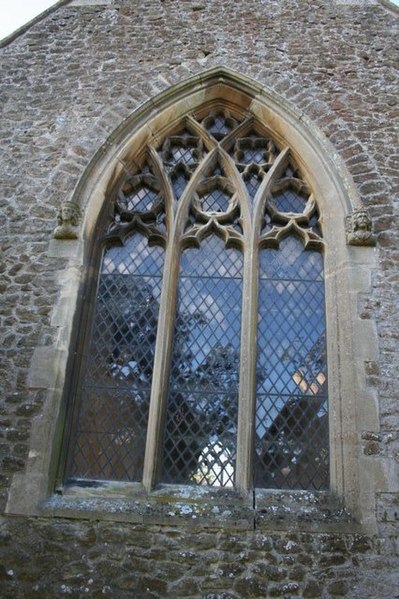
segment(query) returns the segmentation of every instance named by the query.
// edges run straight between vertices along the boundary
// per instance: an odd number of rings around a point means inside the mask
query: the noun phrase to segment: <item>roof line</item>
[[[379,0],[380,4],[381,4],[386,8],[399,15],[399,6],[395,4],[389,0]]]
[[[68,4],[72,0],[60,0],[51,6],[29,21],[1,40],[0,41],[0,48],[4,48],[17,38],[24,33],[34,25],[39,22],[58,9]],[[391,2],[390,0],[379,0],[379,4],[399,15],[399,7]]]
[[[68,4],[71,0],[60,0],[51,6],[29,21],[1,40],[0,41],[0,49],[8,45],[18,37],[24,33],[34,25],[39,22],[58,9]]]

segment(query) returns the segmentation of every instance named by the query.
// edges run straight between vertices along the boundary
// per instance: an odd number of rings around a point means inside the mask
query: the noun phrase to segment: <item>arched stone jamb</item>
[[[203,105],[221,100],[249,111],[268,127],[274,137],[289,146],[312,188],[319,207],[326,246],[326,296],[330,391],[331,492],[342,500],[346,508],[369,530],[374,530],[374,515],[370,497],[377,473],[369,474],[366,468],[362,468],[359,439],[361,430],[378,430],[376,398],[366,389],[364,362],[376,359],[377,345],[375,327],[372,321],[360,321],[357,311],[357,295],[368,291],[374,259],[374,249],[370,247],[349,247],[346,243],[345,218],[362,205],[355,186],[343,162],[330,142],[309,119],[276,93],[265,90],[258,84],[226,68],[214,68],[176,85],[147,102],[120,125],[96,154],[78,184],[70,201],[84,214],[83,223],[77,239],[53,239],[50,244],[49,256],[69,258],[67,267],[58,273],[61,294],[52,316],[52,325],[58,329],[58,340],[54,348],[36,348],[30,372],[31,388],[46,388],[48,392],[43,416],[33,423],[30,457],[26,473],[15,475],[7,510],[12,513],[40,513],[40,503],[54,488],[56,466],[65,415],[65,403],[62,399],[73,330],[73,321],[82,298],[82,280],[89,261],[91,242],[103,207],[125,173],[129,173],[136,151],[148,141],[153,141],[187,114]]]

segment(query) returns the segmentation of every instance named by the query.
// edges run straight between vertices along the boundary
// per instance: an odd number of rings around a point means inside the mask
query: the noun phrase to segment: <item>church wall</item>
[[[144,103],[171,86],[218,65],[232,69],[285,98],[333,144],[337,157],[344,162],[360,198],[371,216],[377,241],[375,268],[366,290],[356,296],[359,321],[375,323],[379,349],[374,359],[358,359],[359,376],[367,381],[365,393],[374,398],[378,420],[375,426],[358,430],[357,448],[375,491],[367,500],[373,507],[376,525],[373,534],[331,527],[286,525],[258,526],[257,530],[231,524],[226,528],[183,521],[180,525],[104,521],[98,516],[30,518],[7,514],[2,518],[0,581],[1,597],[183,597],[232,598],[249,597],[339,597],[391,599],[396,591],[399,498],[398,469],[399,444],[397,387],[398,357],[397,305],[398,232],[398,131],[397,62],[398,12],[377,1],[246,0],[232,3],[224,0],[149,1],[137,2],[111,0],[94,2],[76,0],[54,11],[2,48],[1,85],[4,104],[1,132],[2,147],[1,246],[1,383],[0,414],[2,462],[0,477],[1,509],[5,508],[12,479],[36,456],[29,454],[31,425],[44,417],[46,374],[36,367],[38,354],[50,356],[61,332],[53,318],[53,307],[59,300],[66,257],[48,250],[60,204],[70,198],[94,155],[109,148],[114,130]]]

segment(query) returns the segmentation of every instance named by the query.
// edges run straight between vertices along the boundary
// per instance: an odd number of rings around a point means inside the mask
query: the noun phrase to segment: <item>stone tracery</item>
[[[121,181],[114,200],[114,213],[102,236],[105,246],[104,265],[98,289],[106,289],[107,298],[98,296],[97,322],[88,361],[105,359],[104,366],[91,365],[101,374],[103,385],[119,394],[126,394],[129,384],[133,394],[130,401],[141,431],[132,423],[123,431],[115,431],[115,418],[108,398],[101,409],[103,439],[94,431],[85,433],[84,399],[79,419],[75,455],[70,458],[69,475],[73,477],[140,480],[145,464],[152,460],[137,449],[137,437],[143,438],[143,429],[152,428],[150,402],[166,413],[166,429],[155,433],[161,439],[165,434],[164,480],[204,485],[231,486],[236,478],[236,452],[242,445],[255,443],[253,437],[244,438],[241,431],[243,416],[239,396],[252,393],[253,384],[243,368],[248,359],[247,352],[255,354],[253,341],[239,348],[240,311],[233,321],[219,302],[224,293],[232,314],[237,307],[256,321],[258,283],[251,273],[258,270],[258,253],[268,248],[277,250],[285,238],[297,237],[296,258],[302,269],[312,269],[312,255],[324,249],[317,204],[289,149],[279,146],[252,115],[233,113],[221,105],[187,117],[155,146],[150,145],[141,151],[142,164]],[[294,488],[323,488],[327,485],[328,453],[318,463],[301,438],[311,399],[306,395],[318,393],[318,378],[326,379],[325,358],[317,373],[307,369],[306,386],[297,370],[279,375],[289,387],[288,403],[280,398],[268,409],[263,398],[260,410],[270,425],[257,424],[258,452],[254,467],[261,471],[267,468],[275,472],[267,485]],[[323,329],[316,329],[304,315],[295,317],[296,335],[305,326],[308,351],[323,338]],[[174,348],[157,350],[163,341],[156,341],[156,324],[159,310],[159,335],[174,339]],[[176,287],[181,284],[180,293],[196,293],[181,304],[174,318]],[[268,377],[265,368],[268,358],[263,357],[254,375],[259,383]],[[189,266],[188,255],[193,263],[204,255],[203,279]],[[157,371],[157,360],[163,360],[162,389],[151,374]],[[299,461],[298,454],[304,454],[300,474],[294,475],[287,463]],[[188,400],[190,396],[199,397],[198,393],[211,395],[213,404]],[[128,458],[123,438],[136,448],[134,457]],[[151,246],[157,246],[165,258],[151,258]],[[289,343],[296,343],[283,322],[280,326]],[[83,382],[84,397],[92,397],[91,383]],[[208,349],[201,359],[194,354],[200,350],[200,338]],[[324,310],[323,295],[318,295],[315,311]],[[310,475],[303,476],[307,455],[312,464]],[[165,378],[171,374],[170,395],[167,403]],[[126,301],[135,301],[141,308],[135,311],[128,308]],[[269,438],[273,427],[279,432],[272,444]],[[312,412],[312,424],[317,428],[318,415]],[[133,238],[144,239],[137,247],[131,242]],[[325,402],[324,394],[318,401],[318,411]],[[176,270],[179,259],[184,266],[180,274]],[[113,248],[118,248],[118,258],[112,258]],[[286,421],[293,418],[299,431]],[[117,295],[108,303],[114,287]],[[167,300],[170,304],[166,312],[162,307]],[[194,440],[187,442],[187,429]],[[105,453],[104,460],[94,457]],[[135,275],[135,268],[145,275]],[[242,284],[232,283],[242,277]],[[149,276],[156,277],[156,286]],[[123,409],[127,410],[125,395]]]

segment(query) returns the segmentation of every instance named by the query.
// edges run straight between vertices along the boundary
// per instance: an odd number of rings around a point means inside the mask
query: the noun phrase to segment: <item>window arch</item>
[[[125,500],[124,519],[136,521],[144,509],[152,510],[153,521],[161,521],[159,497],[164,508],[171,497],[177,502],[187,494],[187,487],[158,486],[147,499],[147,494],[163,476],[163,444],[160,436],[166,425],[167,399],[163,385],[169,380],[180,256],[186,251],[198,251],[194,238],[177,249],[154,216],[130,222],[126,237],[104,237],[114,217],[117,193],[134,196],[137,181],[145,182],[152,194],[163,194],[166,227],[177,221],[178,214],[182,225],[191,218],[189,195],[203,197],[200,186],[202,175],[201,167],[194,173],[179,161],[174,172],[165,177],[165,167],[157,168],[164,141],[178,135],[186,115],[192,125],[206,131],[204,139],[214,139],[212,147],[241,202],[242,223],[233,225],[237,240],[224,234],[227,224],[209,226],[208,233],[196,237],[199,245],[214,235],[220,246],[242,252],[243,266],[238,416],[234,480],[240,496],[240,510],[245,503],[254,518],[275,514],[279,518],[279,503],[303,505],[303,519],[308,519],[313,503],[345,506],[364,530],[375,531],[375,509],[368,469],[363,467],[359,431],[378,429],[378,405],[366,379],[365,363],[378,359],[378,339],[374,320],[359,318],[357,296],[368,293],[376,256],[370,218],[365,214],[355,185],[338,152],[315,125],[280,95],[229,69],[216,67],[169,88],[144,104],[119,126],[92,159],[72,195],[62,204],[47,256],[53,258],[60,290],[50,321],[57,330],[54,345],[35,348],[28,375],[29,389],[43,389],[44,404],[40,417],[33,421],[27,470],[13,475],[6,513],[33,515],[69,514],[92,509],[85,499],[95,494],[95,509],[108,518],[113,518],[115,493]],[[103,251],[116,252],[140,241],[163,256],[163,281],[166,273],[176,283],[159,296],[158,328],[169,320],[169,334],[161,336],[153,348],[154,360],[150,403],[141,413],[148,421],[145,451],[142,444],[135,468],[142,469],[142,483],[96,483],[97,472],[83,485],[65,485],[66,477],[77,477],[71,466],[67,442],[79,417],[79,389],[86,384],[84,374],[90,334],[76,342],[93,318],[95,292]],[[256,289],[264,284],[259,274],[259,254],[283,251],[293,235],[306,257],[315,252],[324,259],[329,400],[329,440],[330,492],[292,493],[292,475],[301,477],[303,460],[290,461],[296,467],[286,470],[284,460],[295,449],[294,457],[301,454],[301,444],[280,437],[264,438],[264,430],[255,428],[257,320],[253,316],[261,306]],[[239,126],[252,117],[259,134],[274,141],[279,152],[284,151],[300,176],[291,176],[288,191],[275,161],[264,178],[255,159],[245,173],[236,167],[234,152],[216,147],[222,142],[211,110],[227,110]],[[230,489],[199,486],[190,491],[192,499],[203,497],[205,503],[237,497]],[[271,446],[282,471],[270,481],[260,467],[267,446]],[[306,356],[299,362],[298,387],[308,385],[308,368],[313,362]],[[262,221],[257,248],[247,230],[240,231],[240,226]],[[311,384],[320,386],[319,398],[325,397],[326,384],[316,367]],[[280,486],[281,472],[289,492],[270,493],[269,487]],[[317,430],[325,428],[326,419],[320,406]],[[138,499],[138,513],[132,514],[131,493]],[[207,156],[200,155],[204,165],[213,150],[203,141]],[[147,159],[151,170],[135,180]],[[121,460],[126,478],[127,458],[120,452],[116,463]],[[267,487],[248,494],[254,484]],[[175,195],[179,198],[175,207],[167,200]],[[287,448],[282,461],[276,448]],[[323,483],[316,476],[312,484],[321,488]],[[189,127],[192,137],[202,137]],[[259,191],[263,201],[253,201]],[[123,410],[119,412],[119,421],[124,421]],[[251,200],[242,201],[248,191]],[[201,452],[201,464],[208,454]],[[144,487],[146,501],[140,501]],[[261,203],[267,199],[267,212]],[[139,198],[130,200],[136,207]],[[281,282],[270,280],[271,287]],[[307,337],[308,351],[313,347]],[[207,130],[207,118],[213,131]],[[325,454],[321,443],[319,455]],[[295,211],[291,219],[288,210]]]
[[[93,324],[85,330],[75,387],[75,401],[67,437],[66,475],[68,479],[143,481],[147,490],[160,482],[249,489],[253,486],[286,489],[327,489],[329,474],[323,260],[324,245],[319,208],[308,181],[289,146],[279,139],[249,110],[219,99],[190,111],[137,148],[127,171],[121,174],[99,222],[94,261],[99,274],[85,317]]]

